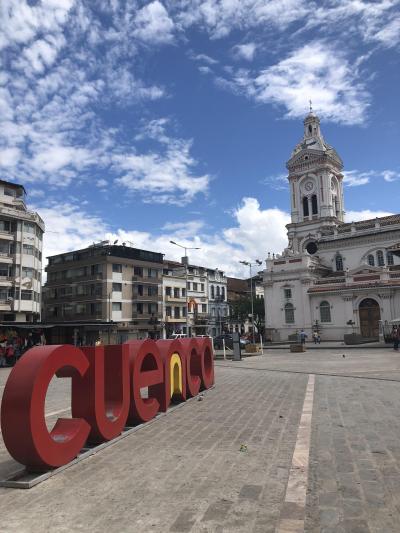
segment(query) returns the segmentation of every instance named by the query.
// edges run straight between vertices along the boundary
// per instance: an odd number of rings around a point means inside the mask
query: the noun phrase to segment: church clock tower
[[[309,252],[312,256],[317,250],[316,242],[320,236],[324,227],[337,225],[344,222],[344,215],[342,161],[335,149],[325,142],[320,129],[320,121],[310,107],[310,111],[304,120],[304,131],[303,138],[293,151],[287,165],[291,199],[291,223],[287,225],[289,242],[289,248],[295,253]]]

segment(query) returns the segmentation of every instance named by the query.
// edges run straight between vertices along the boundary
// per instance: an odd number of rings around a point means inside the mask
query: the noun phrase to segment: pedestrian
[[[305,332],[304,329],[301,329],[300,336],[300,341],[303,346],[306,342],[306,340],[308,336]]]
[[[394,326],[392,332],[393,347],[395,351],[398,351],[399,347],[399,331],[397,327],[398,326]]]
[[[319,343],[318,338],[319,340],[319,335],[317,331],[315,331],[314,330],[313,335],[314,344],[318,344]]]

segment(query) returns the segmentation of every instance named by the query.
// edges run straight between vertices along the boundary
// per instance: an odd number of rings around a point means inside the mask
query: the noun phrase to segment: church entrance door
[[[379,304],[375,300],[370,298],[366,298],[360,303],[359,308],[360,328],[362,337],[369,338],[379,338],[379,331],[380,309]]]

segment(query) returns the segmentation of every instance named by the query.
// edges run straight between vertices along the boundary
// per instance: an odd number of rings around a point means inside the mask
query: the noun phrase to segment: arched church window
[[[343,257],[339,254],[337,254],[335,259],[336,267],[336,271],[343,271]]]
[[[309,132],[311,135],[312,131],[312,128],[311,123],[308,127]]]
[[[375,259],[373,255],[371,254],[369,254],[368,257],[368,264],[371,266],[375,266]]]
[[[294,308],[293,304],[289,303],[287,303],[284,308],[285,314],[285,323],[289,324],[293,324],[295,322],[294,317]]]
[[[394,257],[392,252],[387,252],[387,263],[389,266],[394,265]]]
[[[311,201],[312,205],[312,213],[313,215],[318,214],[318,206],[317,197],[316,195],[312,195]]]
[[[303,213],[304,217],[308,217],[309,215],[309,210],[308,199],[307,197],[303,197]]]
[[[384,266],[385,262],[384,261],[384,256],[382,251],[380,250],[378,250],[377,253],[377,262],[378,266]]]
[[[320,318],[321,322],[331,322],[331,311],[329,302],[325,301],[321,302],[319,307],[320,309]]]

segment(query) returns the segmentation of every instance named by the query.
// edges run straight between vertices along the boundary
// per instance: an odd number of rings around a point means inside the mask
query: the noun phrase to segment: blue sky
[[[45,254],[64,252],[108,237],[164,253],[171,259],[181,256],[170,240],[202,248],[190,254],[192,260],[237,275],[245,274],[238,260],[265,258],[268,251],[280,252],[286,245],[289,201],[285,178],[285,163],[302,135],[302,122],[311,98],[315,112],[320,116],[324,138],[341,154],[346,170],[345,204],[349,220],[399,212],[400,166],[399,96],[400,0],[331,0],[316,2],[301,0],[186,0],[154,1],[2,0],[0,8],[0,167],[2,179],[23,183],[27,189],[29,205],[40,213],[47,225]]]

